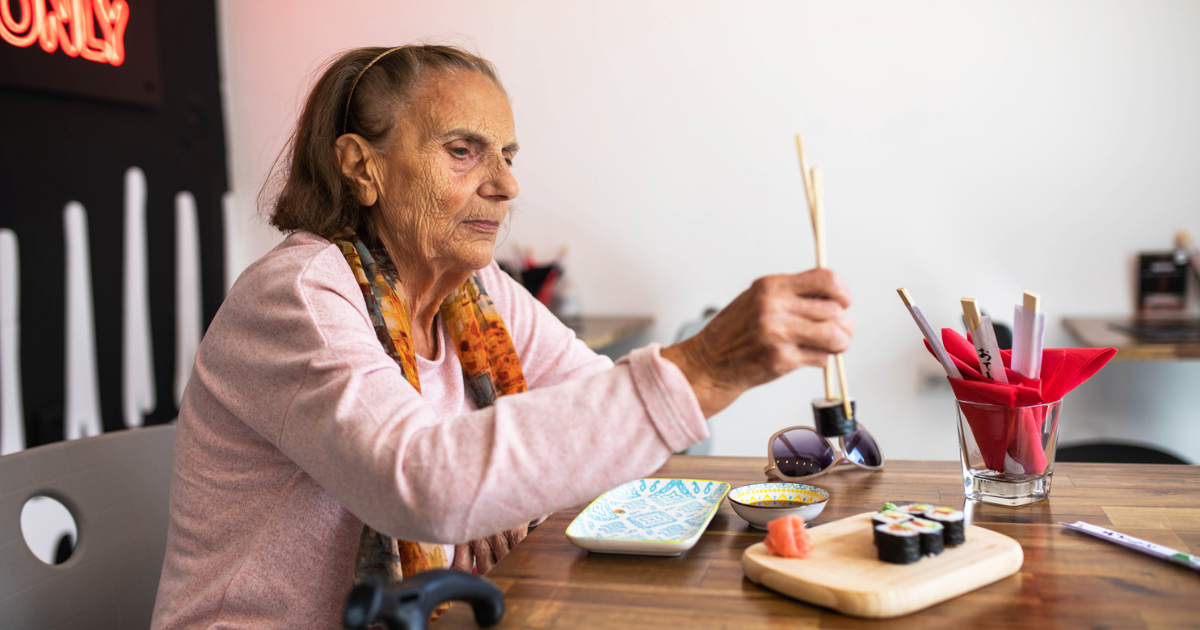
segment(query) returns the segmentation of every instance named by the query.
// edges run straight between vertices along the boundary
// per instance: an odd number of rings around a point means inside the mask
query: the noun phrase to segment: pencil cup
[[[957,401],[957,417],[964,490],[968,499],[993,504],[1012,506],[1027,505],[1047,498],[1050,491],[1057,441],[1060,401],[1032,406],[1014,407]]]

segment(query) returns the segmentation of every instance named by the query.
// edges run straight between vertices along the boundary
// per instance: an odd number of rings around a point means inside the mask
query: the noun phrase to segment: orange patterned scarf
[[[461,362],[465,382],[479,408],[490,406],[497,396],[523,392],[527,389],[522,370],[511,338],[493,303],[477,278],[473,276],[444,300],[439,312],[446,323]],[[385,351],[399,366],[405,377],[417,392],[421,391],[411,333],[411,316],[394,265],[384,249],[367,247],[352,230],[346,229],[332,239],[347,260],[361,289],[376,333]],[[354,583],[371,582],[385,584],[399,582],[402,578],[425,570],[450,567],[450,562],[440,544],[396,540],[364,525],[354,571]]]

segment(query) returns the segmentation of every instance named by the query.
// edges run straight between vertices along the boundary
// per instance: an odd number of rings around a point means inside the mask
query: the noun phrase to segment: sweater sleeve
[[[683,373],[650,345],[610,370],[592,360],[568,361],[563,370],[544,369],[535,373],[535,382],[547,385],[523,394],[502,397],[491,407],[440,422],[377,342],[358,285],[336,249],[328,246],[308,260],[299,275],[258,270],[259,286],[251,286],[254,299],[226,304],[238,314],[224,317],[205,356],[205,382],[224,404],[317,481],[352,513],[380,531],[399,538],[457,544],[517,526],[537,516],[583,502],[619,484],[656,471],[672,453],[708,437],[703,415]],[[529,338],[523,342],[531,364],[538,364],[540,343]],[[579,368],[592,374],[565,381]]]

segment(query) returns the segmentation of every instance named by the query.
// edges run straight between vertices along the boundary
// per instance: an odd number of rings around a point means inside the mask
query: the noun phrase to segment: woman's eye
[[[470,152],[468,148],[462,147],[450,147],[450,152],[457,157],[467,157]]]

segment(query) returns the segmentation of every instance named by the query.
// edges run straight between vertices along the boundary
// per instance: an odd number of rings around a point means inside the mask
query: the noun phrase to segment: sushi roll
[[[920,559],[921,555],[920,533],[908,522],[898,522],[876,526],[875,530],[878,534],[878,558],[882,561],[897,564],[910,564]]]
[[[907,505],[900,506],[896,509],[913,517],[920,517],[925,518],[926,513],[938,507],[930,504],[916,503]]]
[[[935,556],[941,554],[944,550],[944,526],[939,522],[918,518],[913,518],[908,522],[918,531],[920,540],[921,554],[925,556]]]
[[[883,510],[872,514],[873,529],[881,525],[899,522],[905,522],[913,519],[909,514],[903,513],[896,510]],[[874,534],[874,544],[878,547],[880,534],[877,529]]]
[[[952,508],[936,507],[926,512],[923,518],[940,523],[944,526],[944,541],[946,545],[960,545],[965,543],[965,521],[963,512]]]
[[[813,399],[812,403],[814,418],[814,425],[818,435],[831,438],[848,435],[858,430],[857,423],[854,419],[848,419],[845,414],[844,407],[840,399],[822,399]],[[851,400],[851,407],[854,418],[858,415],[855,401]]]

